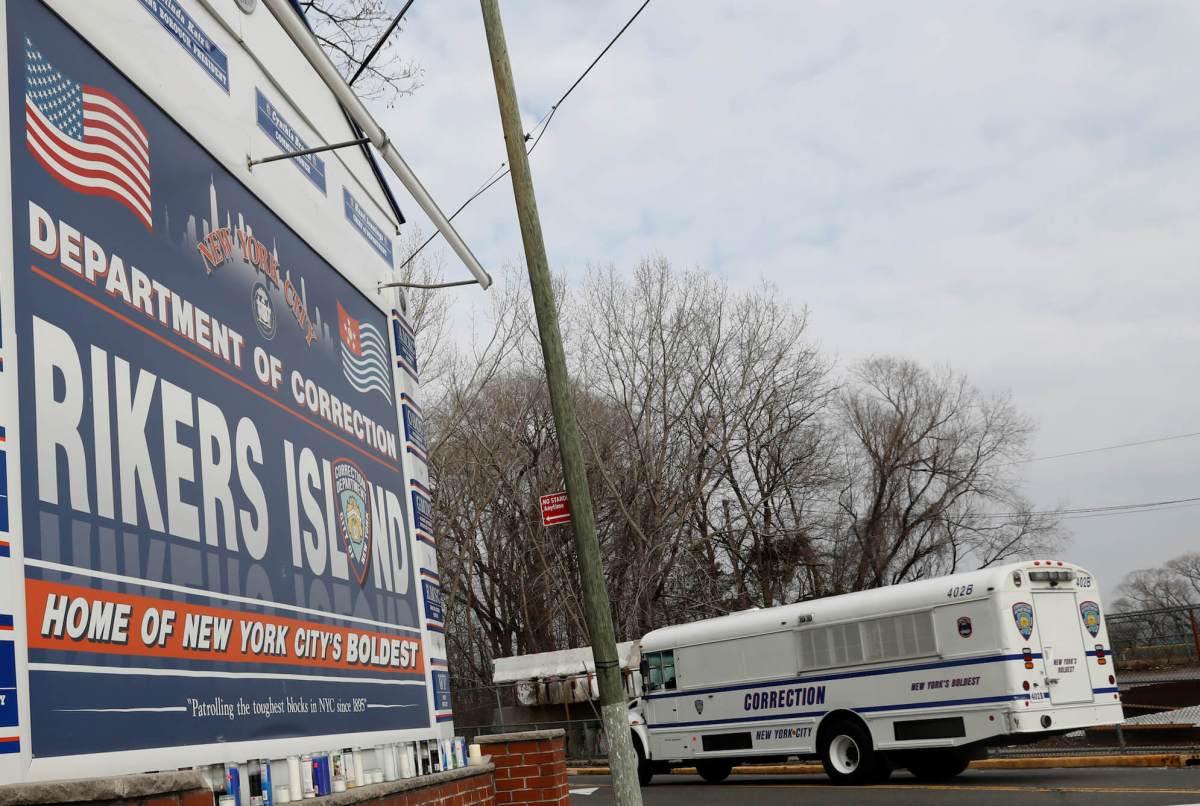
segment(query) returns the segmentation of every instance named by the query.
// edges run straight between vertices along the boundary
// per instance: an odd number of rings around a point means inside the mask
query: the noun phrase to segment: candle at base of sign
[[[348,788],[352,788],[357,786],[356,766],[357,762],[357,758],[353,749],[349,748],[344,748],[342,752],[343,762],[343,768],[342,773]]]
[[[237,764],[231,764],[226,767],[226,784],[225,788],[226,794],[233,797],[235,806],[242,806],[241,795],[241,777],[239,768]]]
[[[274,804],[283,804],[290,803],[292,799],[290,785],[281,785],[274,788]]]
[[[273,806],[272,763],[270,759],[265,759],[261,761],[260,782],[263,802],[264,806]]]
[[[393,781],[397,780],[397,775],[395,755],[391,745],[386,744],[377,746],[377,757],[382,758],[382,767],[385,779],[388,781]]]
[[[383,771],[377,768],[372,770],[371,771],[371,783],[378,784],[383,782]]]
[[[243,763],[238,765],[239,773],[239,804],[242,806],[253,806],[251,803],[251,790],[250,785],[251,781],[250,770],[250,765]],[[256,762],[253,766],[256,773],[258,766]]]
[[[469,761],[473,764],[477,764],[482,762],[482,757],[481,746],[478,744],[471,744],[468,749],[469,751]]]
[[[335,776],[332,780],[332,792],[337,793],[344,792],[348,789],[345,780],[342,776]]]
[[[301,764],[300,757],[296,755],[289,755],[287,759],[288,781],[289,793],[293,798],[298,800],[303,797],[303,789],[301,781]]]
[[[409,750],[409,743],[405,742],[400,745],[398,754],[400,778],[405,779],[413,777],[412,762]]]
[[[315,782],[313,775],[313,768],[312,757],[307,754],[300,757],[301,792],[303,798],[312,798],[316,797]]]
[[[355,749],[355,778],[356,786],[364,786],[368,783],[366,765],[367,761],[365,751],[360,747]]]
[[[331,759],[328,753],[324,753],[314,756],[314,782],[318,796],[324,796],[332,793]]]

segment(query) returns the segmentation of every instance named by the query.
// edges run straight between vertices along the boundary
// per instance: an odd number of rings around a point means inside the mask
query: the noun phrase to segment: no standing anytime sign
[[[551,526],[569,523],[571,519],[569,500],[566,492],[559,492],[541,496],[540,501],[542,520],[544,526]]]

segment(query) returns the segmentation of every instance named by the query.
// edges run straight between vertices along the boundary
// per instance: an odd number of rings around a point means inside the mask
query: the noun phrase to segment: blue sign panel
[[[299,135],[261,90],[256,87],[256,115],[258,127],[279,147],[281,152],[287,153],[305,150],[310,147]],[[326,178],[324,161],[314,153],[295,157],[289,160],[294,165],[324,194],[326,193]]]
[[[433,540],[433,529],[432,506],[428,496],[415,488],[411,493],[417,537],[425,542],[432,544]]]
[[[435,582],[423,578],[421,582],[424,596],[426,617],[431,620],[439,622],[444,622],[444,611],[440,586]]]
[[[372,248],[386,261],[389,267],[393,266],[393,247],[391,238],[368,214],[366,210],[350,192],[348,188],[343,188],[345,214],[347,219],[360,233]]]
[[[418,369],[415,334],[399,317],[394,315],[392,319],[394,343],[394,348],[397,358],[397,366],[407,371],[416,380],[418,376]]]
[[[216,46],[177,0],[138,0],[141,4],[177,42],[225,92],[229,93],[228,59],[223,50]]]
[[[431,724],[421,632],[423,612],[412,559],[409,503],[387,348],[388,318],[162,111],[38,1],[10,0],[7,18],[14,283],[19,406],[8,431],[20,433],[22,524],[12,524],[24,547],[25,635],[29,651],[28,706],[33,756],[48,757],[185,745],[217,748],[231,742],[420,728]],[[132,167],[147,187],[113,180],[103,187],[69,180],[79,157],[51,146],[87,132],[77,98],[88,92],[110,96],[148,157]],[[48,87],[58,96],[52,109],[30,94]],[[388,383],[360,382],[380,374]]]
[[[414,407],[405,403],[402,408],[405,439],[423,452],[427,451],[425,430],[422,417]]]
[[[0,754],[17,753],[20,749],[18,739],[14,736],[18,723],[18,691],[16,687],[16,678],[14,644],[11,640],[0,639]]]
[[[432,674],[434,706],[436,711],[451,711],[450,681],[448,670],[433,669]]]

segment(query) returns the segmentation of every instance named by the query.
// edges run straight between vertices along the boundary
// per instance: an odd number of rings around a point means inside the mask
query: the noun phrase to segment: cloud
[[[1199,429],[1197,225],[1200,200],[1200,106],[1193,101],[1200,70],[1193,51],[1200,34],[1200,5],[1097,2],[1084,5],[985,3],[678,3],[656,0],[559,111],[531,161],[551,263],[571,277],[597,262],[628,268],[650,253],[711,270],[740,285],[766,277],[797,303],[810,305],[814,334],[845,364],[872,353],[897,352],[930,363],[950,363],[990,390],[1008,391],[1040,425],[1034,453],[1045,454]],[[454,209],[505,159],[478,7],[470,3],[414,5],[398,45],[427,69],[421,92],[377,114],[443,208]],[[636,7],[636,0],[590,3],[504,3],[505,22],[525,124],[531,128]],[[1029,491],[1037,503],[1103,504],[1198,495],[1197,441],[1029,465]],[[1128,567],[1157,563],[1196,545],[1186,511],[1075,522],[1072,558],[1094,565],[1109,589]],[[455,221],[484,264],[495,268],[523,260],[509,184],[503,180]],[[405,213],[428,230],[428,224],[401,193]]]

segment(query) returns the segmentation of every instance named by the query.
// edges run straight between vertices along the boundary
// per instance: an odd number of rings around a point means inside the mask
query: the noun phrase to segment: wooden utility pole
[[[599,685],[601,717],[607,737],[615,800],[618,806],[641,806],[642,802],[628,719],[628,713],[609,602],[601,563],[590,495],[550,275],[507,47],[497,0],[480,0],[532,293],[571,514],[582,584],[584,611],[589,630]]]

